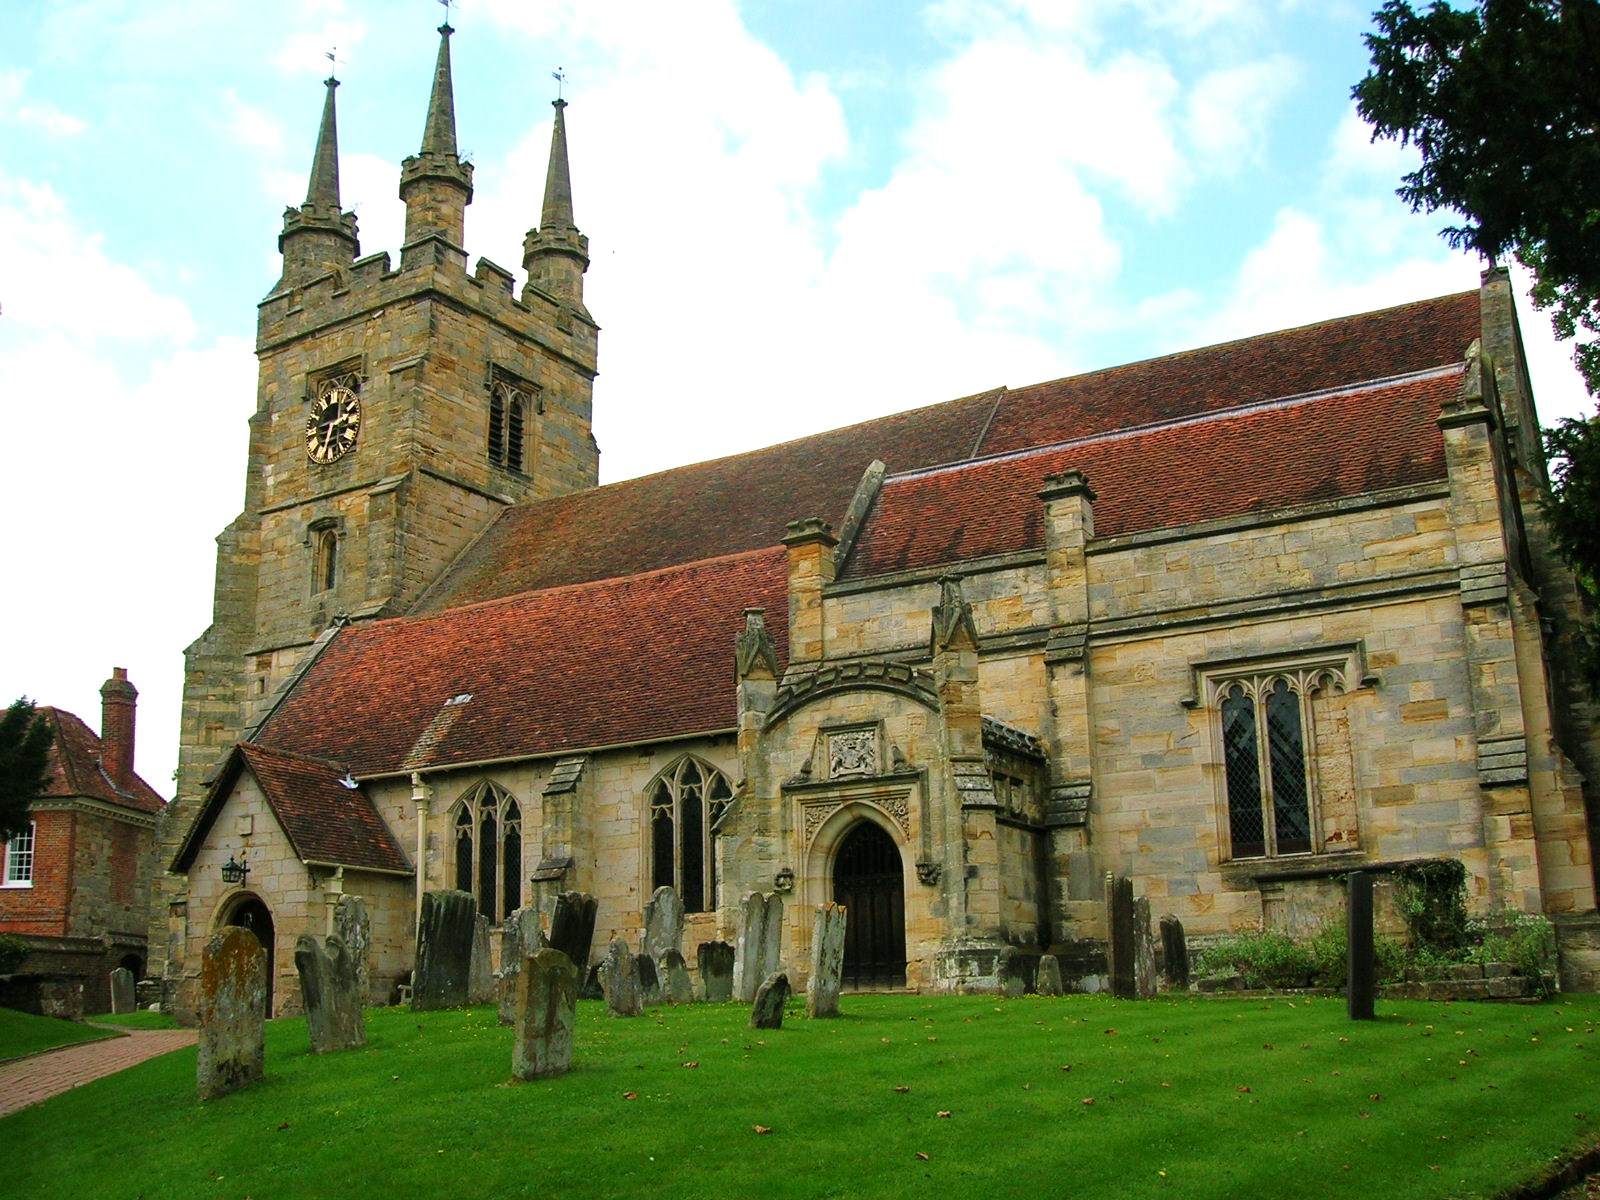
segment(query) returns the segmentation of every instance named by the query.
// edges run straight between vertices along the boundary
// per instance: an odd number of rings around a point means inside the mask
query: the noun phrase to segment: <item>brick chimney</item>
[[[126,668],[117,667],[101,688],[102,704],[101,738],[102,742],[102,767],[118,790],[126,791],[130,789],[133,773],[135,738],[135,718],[137,690],[128,680]]]

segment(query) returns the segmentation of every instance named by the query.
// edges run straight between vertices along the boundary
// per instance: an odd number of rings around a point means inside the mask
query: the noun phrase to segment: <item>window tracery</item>
[[[683,756],[667,768],[648,787],[651,887],[674,886],[686,912],[707,912],[716,904],[716,875],[713,831],[733,795],[726,777],[719,770],[691,756]]]
[[[481,913],[497,924],[522,905],[522,837],[520,805],[506,789],[485,779],[472,787],[455,805],[452,829],[455,888],[475,895]]]

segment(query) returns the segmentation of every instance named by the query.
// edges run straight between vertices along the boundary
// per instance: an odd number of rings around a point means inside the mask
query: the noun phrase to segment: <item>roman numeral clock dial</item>
[[[322,392],[313,403],[306,425],[306,452],[313,462],[327,464],[338,460],[355,447],[360,428],[361,410],[359,398],[346,386],[333,386]]]

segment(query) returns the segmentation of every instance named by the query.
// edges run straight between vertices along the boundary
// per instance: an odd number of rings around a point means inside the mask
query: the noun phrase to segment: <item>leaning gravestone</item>
[[[1131,879],[1108,874],[1105,878],[1105,904],[1107,920],[1107,952],[1110,986],[1113,996],[1120,999],[1133,999],[1137,996],[1134,967],[1134,910]]]
[[[742,1003],[751,1003],[761,982],[778,969],[780,953],[783,918],[783,904],[780,894],[749,893],[744,900],[734,968],[734,993]]]
[[[510,1026],[515,1021],[517,978],[525,959],[545,947],[537,908],[530,906],[517,909],[507,918],[501,929],[501,968],[496,974],[496,989],[499,1007],[498,1016],[499,1024]]]
[[[468,892],[454,890],[441,890],[424,893],[419,932],[416,968],[413,977],[412,1010],[422,1011],[466,1005],[478,914],[475,900]]]
[[[328,936],[324,945],[319,945],[312,935],[302,934],[297,940],[294,958],[299,977],[308,1030],[313,1052],[322,1053],[365,1045],[364,1014],[364,996],[359,989],[354,959],[337,934]]]
[[[578,970],[562,952],[544,948],[527,956],[515,977],[515,1011],[513,1053],[513,1074],[519,1079],[526,1080],[563,1074],[570,1068],[573,1051]]]
[[[642,950],[659,966],[665,954],[670,951],[681,953],[684,924],[684,910],[682,902],[675,890],[668,885],[656,889],[644,908],[644,930]]]
[[[661,957],[658,974],[662,997],[667,1004],[680,1005],[692,1003],[694,998],[693,988],[683,955],[678,950],[669,950]]]
[[[135,981],[132,971],[125,967],[117,967],[110,972],[110,990],[111,1010],[112,1014],[122,1014],[135,1012]]]
[[[1158,985],[1155,946],[1152,930],[1148,897],[1140,897],[1134,904],[1134,961],[1135,993],[1139,999],[1150,999],[1156,995]]]
[[[336,903],[333,916],[333,932],[347,951],[355,971],[355,986],[363,1007],[371,1003],[370,965],[371,923],[364,901],[356,895],[342,895]]]
[[[1041,954],[1037,970],[1035,990],[1039,996],[1060,996],[1063,992],[1059,958],[1055,954]]]
[[[663,995],[660,977],[657,971],[655,961],[647,954],[635,954],[636,974],[639,981],[641,1000],[646,1007],[660,1006],[663,1001]]]
[[[845,908],[831,902],[817,908],[813,929],[811,971],[807,999],[807,1013],[810,1018],[838,1017],[847,912]]]
[[[492,927],[488,917],[480,913],[475,918],[468,979],[468,1005],[488,1004],[495,1000],[496,990],[491,951]]]
[[[735,947],[729,943],[718,940],[700,944],[697,949],[697,957],[703,1000],[708,1003],[719,1003],[731,1000],[733,992],[733,979],[735,960]]]
[[[791,993],[791,986],[787,972],[779,971],[772,974],[760,985],[753,999],[750,1027],[756,1029],[778,1029],[782,1027],[785,1008]]]
[[[557,898],[552,916],[548,944],[568,956],[583,978],[587,973],[597,914],[597,902],[591,894],[564,891]]]
[[[608,1014],[617,1017],[634,1017],[642,1014],[643,1002],[636,958],[625,939],[617,937],[609,944],[606,957],[599,970],[599,976],[605,999]]]
[[[248,930],[234,925],[218,933],[206,944],[202,957],[199,1009],[199,1037],[197,1059],[197,1093],[201,1100],[215,1099],[261,1079],[264,1067],[264,1031],[267,979],[267,953],[258,939]]]
[[[1169,989],[1186,991],[1190,983],[1190,963],[1185,932],[1180,919],[1172,913],[1160,917],[1159,927],[1164,965],[1163,973]]]

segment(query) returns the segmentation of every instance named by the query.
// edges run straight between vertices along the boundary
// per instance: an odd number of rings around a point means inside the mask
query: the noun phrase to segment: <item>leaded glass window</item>
[[[1322,672],[1290,672],[1270,676],[1220,681],[1217,686],[1231,857],[1242,858],[1310,853],[1317,849],[1315,830],[1314,764],[1307,752],[1311,696],[1329,681]]]
[[[453,823],[454,882],[457,889],[473,893],[482,914],[497,924],[522,904],[522,835],[520,807],[508,791],[493,782],[483,781],[475,785],[457,801]]]
[[[651,887],[672,886],[677,891],[686,913],[708,911],[716,906],[714,829],[733,794],[726,778],[718,769],[687,755],[662,772],[648,787]]]

